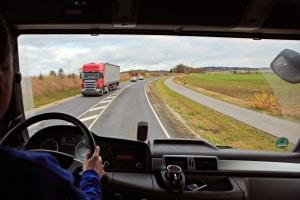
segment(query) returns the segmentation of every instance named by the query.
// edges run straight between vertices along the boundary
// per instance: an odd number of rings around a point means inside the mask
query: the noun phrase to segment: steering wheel
[[[19,134],[26,128],[31,125],[41,121],[46,120],[54,119],[63,120],[73,124],[79,129],[84,137],[87,146],[92,154],[94,151],[96,145],[92,134],[86,126],[79,120],[74,117],[67,114],[54,112],[52,113],[45,113],[34,116],[25,120],[17,125],[12,129],[5,135],[0,142],[0,146],[8,146],[11,140],[17,136]],[[82,166],[82,163],[74,159],[74,157],[70,155],[61,152],[48,150],[38,149],[36,150],[31,150],[34,151],[45,152],[50,153],[56,157],[60,164],[63,168],[67,169],[73,173],[79,166]],[[59,162],[62,161],[64,162]]]

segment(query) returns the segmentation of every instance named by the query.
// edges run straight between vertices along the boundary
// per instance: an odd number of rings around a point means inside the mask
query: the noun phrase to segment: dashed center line
[[[82,122],[86,121],[97,118],[98,115],[94,115],[92,116],[91,116],[80,119]]]
[[[95,108],[89,110],[92,111],[103,109],[105,108],[105,106],[101,106],[99,107],[97,107]]]
[[[108,103],[112,101],[113,100],[107,100],[100,102],[101,103]]]
[[[100,102],[95,105],[91,108],[83,113],[79,116],[77,118],[83,122],[84,121],[93,120],[89,126],[88,125],[88,129],[91,129],[92,127],[99,118],[101,115],[113,100],[128,87],[132,85],[132,83],[124,88],[119,89],[119,90],[112,94],[107,97]],[[97,115],[89,116],[90,117],[79,118],[82,116],[89,113],[90,112],[95,111],[97,110],[101,110]],[[100,104],[104,106],[99,106]],[[104,104],[106,105],[103,105]]]

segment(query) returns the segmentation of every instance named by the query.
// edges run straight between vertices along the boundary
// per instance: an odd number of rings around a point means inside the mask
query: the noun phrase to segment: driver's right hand
[[[97,172],[100,178],[102,178],[103,177],[105,173],[104,169],[104,165],[102,163],[102,157],[100,155],[100,148],[101,147],[97,146],[96,147],[93,154],[91,156],[91,154],[89,151],[86,155],[86,158],[83,164],[83,171],[89,170],[93,170]]]

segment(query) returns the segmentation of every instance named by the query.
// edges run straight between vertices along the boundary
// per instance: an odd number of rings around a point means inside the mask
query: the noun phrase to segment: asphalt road
[[[120,84],[117,90],[108,93],[100,97],[84,97],[80,94],[72,98],[48,106],[36,111],[36,114],[47,112],[61,112],[69,114],[79,119],[91,130],[98,135],[135,140],[137,137],[137,122],[144,121],[148,122],[148,138],[168,138],[169,136],[154,112],[145,92],[145,85],[152,80],[147,79],[133,83],[129,82]],[[201,104],[217,111],[240,121],[277,137],[287,137],[291,143],[296,144],[299,138],[300,124],[295,123],[250,110],[209,97],[196,92],[173,82],[171,78],[166,80],[165,84],[171,89]],[[41,128],[54,124],[65,124],[65,122],[52,120],[42,122],[30,128],[30,131],[33,133]],[[30,112],[26,117],[30,117]]]
[[[300,124],[285,120],[274,117],[264,114],[247,109],[228,103],[206,96],[185,87],[175,83],[171,80],[174,78],[170,78],[165,81],[165,83],[168,87],[176,92],[189,98],[201,104],[210,108],[233,118],[251,126],[277,137],[285,137],[289,139],[289,141],[295,144],[298,142],[300,135]]]
[[[145,92],[145,85],[152,79],[146,79],[131,83],[132,82],[121,83],[117,89],[101,96],[93,97],[84,97],[80,94],[72,98],[56,103],[35,111],[35,114],[50,112],[62,112],[73,116],[79,119],[92,131],[97,135],[134,140],[137,140],[137,123],[140,121],[146,121],[148,124],[148,139],[157,138],[166,138],[168,135],[160,123],[149,102]],[[53,120],[49,121],[44,121],[30,128],[30,133],[33,134],[38,130],[44,127],[55,124],[67,124],[64,121]],[[27,117],[32,116],[28,112]]]

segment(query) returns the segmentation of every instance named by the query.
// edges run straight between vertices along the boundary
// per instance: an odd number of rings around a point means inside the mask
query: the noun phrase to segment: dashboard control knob
[[[109,167],[110,164],[109,161],[104,161],[103,165],[105,166],[103,167]]]
[[[113,197],[114,200],[122,200],[123,199],[121,195],[119,193],[115,193]]]
[[[137,163],[136,166],[137,169],[141,169],[143,165],[141,163]]]

